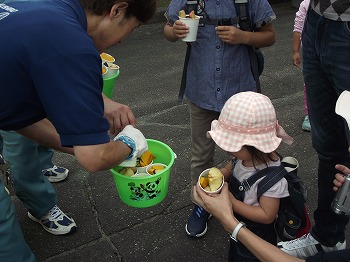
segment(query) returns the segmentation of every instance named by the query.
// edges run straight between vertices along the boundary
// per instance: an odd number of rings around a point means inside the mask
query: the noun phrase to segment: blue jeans
[[[4,158],[10,165],[11,177],[16,195],[23,203],[31,214],[36,218],[40,218],[50,210],[57,202],[56,192],[51,184],[42,174],[42,170],[53,166],[52,160],[53,150],[40,145],[25,137],[13,131],[5,131],[1,130],[0,133],[3,139],[3,154]]]
[[[343,164],[347,165],[350,163],[345,128],[348,128],[343,118],[339,116],[335,113],[335,104],[341,92],[345,90],[350,90],[350,34],[349,23],[329,20],[319,15],[310,9],[307,15],[302,36],[303,50],[303,72],[306,86],[309,118],[312,128],[311,133],[313,146],[317,152],[319,161],[318,166],[318,201],[314,216],[315,225],[310,234],[322,244],[328,246],[333,246],[339,241],[343,241],[345,237],[344,231],[350,217],[335,214],[330,207],[336,192],[332,191],[334,177],[337,172],[335,168],[335,164]]]
[[[37,261],[34,255],[29,247],[26,242],[24,238],[16,216],[15,209],[14,205],[13,205],[9,196],[5,190],[1,180],[0,181],[0,261],[15,262],[21,261],[22,262],[33,262]]]

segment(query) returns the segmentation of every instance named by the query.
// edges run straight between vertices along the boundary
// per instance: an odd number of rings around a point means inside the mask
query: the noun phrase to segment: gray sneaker
[[[51,182],[58,182],[62,181],[67,178],[69,171],[68,169],[54,165],[52,168],[50,168],[42,170],[43,175]]]
[[[51,210],[39,219],[38,219],[33,216],[28,212],[28,217],[34,221],[41,224],[44,229],[48,232],[55,235],[62,235],[70,233],[75,231],[77,227],[77,226],[74,220],[70,217],[64,213],[55,205]]]
[[[324,246],[320,244],[317,240],[314,239],[310,233],[305,235],[301,237],[294,240],[283,242],[279,242],[278,245],[279,248],[286,253],[299,258],[304,259],[307,257],[312,256],[316,254],[321,251],[328,252],[336,250],[341,250],[346,248],[346,241],[342,242],[338,242],[335,246],[331,247]]]

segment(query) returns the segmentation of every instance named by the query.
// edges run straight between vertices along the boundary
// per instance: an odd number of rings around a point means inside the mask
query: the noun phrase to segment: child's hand
[[[300,67],[301,61],[300,55],[299,51],[294,51],[292,57],[292,62],[294,66]]]
[[[335,180],[334,178],[333,183],[334,185],[333,190],[336,191],[341,187],[345,180],[344,175],[345,174],[350,174],[350,169],[343,165],[342,165],[339,164],[334,167],[341,172],[343,173],[337,173],[335,176]]]
[[[233,26],[217,26],[215,29],[218,36],[222,41],[231,44],[244,44],[244,42],[243,37],[245,32]]]
[[[178,38],[182,38],[186,37],[189,32],[189,27],[184,23],[179,20],[177,20],[173,25],[173,29],[174,35]]]

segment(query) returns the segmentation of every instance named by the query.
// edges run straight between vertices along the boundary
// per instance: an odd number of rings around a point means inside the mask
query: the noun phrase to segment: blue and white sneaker
[[[50,168],[42,170],[43,175],[51,182],[58,182],[62,181],[67,178],[69,171],[68,169],[54,165],[52,168]]]
[[[204,235],[207,231],[207,222],[208,220],[211,216],[211,214],[209,213],[200,206],[196,205],[195,204],[192,212],[185,227],[186,232],[189,236],[198,238]]]
[[[51,210],[39,219],[38,219],[33,216],[28,212],[28,217],[34,221],[40,223],[45,230],[50,233],[56,235],[62,235],[70,233],[75,231],[77,227],[77,226],[74,220],[70,217],[64,213],[55,205]]]

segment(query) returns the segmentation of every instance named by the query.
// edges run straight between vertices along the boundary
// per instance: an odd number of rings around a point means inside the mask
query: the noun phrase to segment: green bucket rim
[[[173,166],[175,159],[175,154],[173,150],[166,144],[158,140],[152,139],[146,139],[147,142],[154,142],[162,144],[165,147],[169,150],[172,156],[169,164],[167,164],[167,167],[160,172],[156,174],[152,175],[149,176],[154,178],[162,175]],[[118,177],[125,178],[126,176],[119,173],[114,169],[120,166],[118,166],[109,170],[113,174],[117,175]],[[147,175],[146,177],[140,177],[134,176],[136,177],[128,177],[132,180],[142,180],[147,179]],[[159,163],[155,161],[154,164]]]

